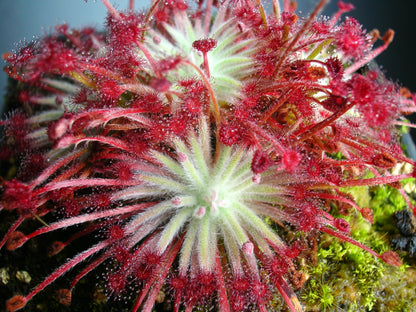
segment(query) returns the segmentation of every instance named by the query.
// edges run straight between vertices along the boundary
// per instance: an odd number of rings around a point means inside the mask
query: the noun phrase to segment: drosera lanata
[[[57,254],[74,240],[96,232],[97,241],[64,263],[26,295],[16,295],[5,303],[9,312],[21,309],[36,295],[74,267],[78,272],[70,286],[58,292],[64,304],[70,304],[72,290],[80,279],[101,267],[109,267],[104,277],[111,297],[130,292],[137,294],[131,310],[150,312],[161,288],[172,294],[173,311],[191,311],[199,306],[216,306],[222,312],[251,310],[267,311],[271,295],[279,292],[291,312],[303,310],[293,288],[301,286],[304,279],[298,259],[308,253],[308,240],[311,235],[326,233],[360,247],[389,264],[399,266],[401,262],[397,254],[390,250],[380,254],[349,237],[350,224],[342,218],[335,218],[329,212],[330,203],[351,206],[371,223],[371,209],[359,207],[345,191],[350,187],[388,184],[400,188],[400,181],[415,175],[411,173],[392,175],[389,170],[401,161],[414,165],[401,151],[397,126],[404,123],[404,115],[415,111],[413,94],[385,79],[378,69],[367,69],[366,64],[387,48],[395,33],[389,29],[382,37],[376,32],[366,33],[355,19],[341,16],[354,7],[341,1],[332,19],[319,16],[326,1],[321,0],[307,17],[299,19],[292,1],[273,1],[273,12],[267,13],[259,0],[246,0],[215,2],[211,0],[188,3],[182,0],[154,1],[147,12],[134,12],[134,1],[130,0],[128,11],[117,11],[108,0],[102,0],[108,11],[106,33],[89,28],[74,31],[64,24],[56,28],[56,32],[5,56],[10,77],[17,80],[21,107],[2,122],[6,136],[2,148],[2,159],[15,159],[19,168],[15,177],[2,181],[2,213],[13,213],[17,218],[0,242],[7,250],[15,250],[34,237],[80,225],[85,226],[66,242],[55,241],[51,254]],[[19,230],[22,222],[36,218],[40,227],[27,235]],[[294,235],[279,235],[278,231],[288,231]]]

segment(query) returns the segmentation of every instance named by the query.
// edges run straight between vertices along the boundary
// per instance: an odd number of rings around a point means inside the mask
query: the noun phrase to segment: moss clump
[[[384,275],[385,269],[385,265],[371,255],[360,249],[347,243],[341,243],[335,239],[325,235],[320,244],[317,255],[318,262],[316,266],[310,267],[309,272],[311,277],[302,291],[302,298],[306,305],[306,311],[337,311],[341,308],[347,311],[359,311],[371,310],[376,300],[375,292],[379,284],[380,278]]]
[[[408,264],[414,260],[407,258],[405,253],[400,254],[404,257],[404,265],[400,268],[390,267],[370,254],[357,247],[324,234],[320,239],[317,255],[317,264],[308,268],[307,273],[311,276],[300,293],[306,311],[378,311],[383,312],[416,311],[416,299],[414,295],[416,286],[416,269]],[[350,236],[379,253],[391,249],[390,240],[397,232],[392,217],[393,213],[407,208],[407,203],[400,191],[392,187],[385,186],[371,188],[359,187],[348,190],[361,207],[370,207],[374,215],[374,225],[369,224],[355,211],[345,218],[353,225]],[[416,184],[413,178],[403,182],[402,187],[407,190],[415,188]],[[403,167],[398,170],[405,170]]]

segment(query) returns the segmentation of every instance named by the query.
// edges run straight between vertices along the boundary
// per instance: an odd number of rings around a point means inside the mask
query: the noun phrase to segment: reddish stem
[[[148,50],[140,41],[135,41],[136,44],[143,53],[150,64],[155,74],[158,79],[162,79],[162,76],[159,70],[156,62]]]
[[[374,59],[380,54],[387,49],[387,48],[393,39],[394,34],[394,30],[389,30],[391,34],[388,40],[381,46],[373,50],[360,60],[354,63],[349,67],[345,70],[345,76],[348,76],[352,74],[357,70]]]
[[[81,278],[97,267],[103,262],[110,257],[108,256],[110,255],[104,254],[91,263],[86,267],[78,274],[77,275],[72,282],[69,288],[72,292],[72,290]]]
[[[211,21],[211,15],[213,0],[207,0],[206,5],[204,21],[204,33],[205,37],[208,37],[209,32],[209,28]],[[204,58],[205,60],[205,57]]]
[[[296,34],[294,38],[291,41],[289,45],[283,53],[275,69],[274,74],[273,76],[276,77],[279,72],[280,68],[282,64],[285,60],[288,55],[292,50],[292,49],[306,31],[309,27],[312,22],[324,6],[326,2],[326,0],[321,0],[302,27]],[[286,11],[288,11],[290,7],[290,4],[288,0],[285,0],[284,5],[285,12]]]
[[[283,298],[291,312],[303,312],[303,310],[296,296],[296,295],[283,278],[282,276],[277,276],[275,275],[271,277],[271,278],[274,284]]]
[[[158,265],[157,272],[154,273],[151,279],[146,282],[146,285],[142,289],[140,297],[137,300],[134,307],[133,306],[132,312],[137,312],[146,295],[147,295],[150,288],[153,285],[152,289],[145,302],[141,310],[141,311],[146,312],[151,312],[156,298],[159,292],[165,281],[166,277],[181,246],[184,238],[183,235],[180,240],[176,242],[174,246],[170,249],[160,261],[160,264]]]
[[[194,64],[188,61],[184,60],[181,61],[181,62],[190,66],[194,68],[202,79],[210,95],[213,106],[214,111],[214,115],[217,127],[218,128],[220,120],[220,112],[217,100],[216,99],[215,94],[211,87],[211,85],[205,74]]]
[[[144,22],[145,25],[149,25],[148,24],[157,6],[161,1],[162,0],[158,0],[154,1],[154,2],[146,15]]]
[[[60,267],[51,274],[39,284],[24,298],[28,301],[39,292],[58,278],[64,274],[69,270],[79,263],[83,261],[92,255],[107,247],[111,243],[108,241],[103,241],[94,246],[87,250],[79,254]]]
[[[383,146],[373,142],[360,137],[353,137],[350,139],[353,139],[362,144],[369,147],[373,148],[378,151],[384,152],[388,154],[392,154],[392,150]],[[416,163],[412,160],[404,156],[403,154],[396,153],[393,155],[397,161],[401,161],[409,163],[413,165]]]
[[[290,12],[291,10],[290,11],[291,6],[290,4],[290,0],[284,0],[283,3],[284,1],[283,6],[283,11],[286,12]]]
[[[297,87],[292,88],[288,91],[282,96],[279,99],[275,104],[268,108],[268,110],[266,111],[261,119],[261,122],[264,122],[271,117],[273,113],[277,111],[280,106],[285,103],[292,94],[299,89],[300,86],[295,86]]]
[[[218,301],[220,309],[221,312],[230,312],[229,304],[228,301],[228,297],[226,291],[223,272],[222,271],[221,259],[217,248],[216,255],[216,260],[215,273],[217,285],[218,289],[217,288]]]
[[[336,231],[327,227],[324,227],[320,228],[320,231],[326,233],[330,235],[338,238],[354,245],[368,252],[376,257],[381,259],[381,256],[377,253],[368,247],[360,243],[348,236],[338,231]]]
[[[337,112],[333,114],[321,122],[318,123],[306,130],[301,130],[304,132],[299,135],[297,139],[301,141],[305,140],[321,130],[326,127],[330,125],[336,120],[346,113],[347,111],[353,107],[353,105],[346,105],[344,108]]]
[[[117,11],[111,4],[108,0],[101,0],[102,2],[106,7],[109,12],[115,19],[120,20],[121,18],[120,14]]]
[[[33,188],[43,182],[59,169],[61,168],[73,160],[79,157],[87,151],[87,149],[83,149],[76,152],[72,153],[61,159],[56,162],[44,170],[35,180],[31,182],[29,186]]]
[[[149,202],[130,206],[98,212],[74,217],[57,222],[51,224],[47,227],[44,227],[37,230],[26,236],[26,240],[28,240],[39,235],[53,231],[59,229],[64,228],[75,225],[80,224],[99,219],[103,218],[112,217],[129,213],[134,212],[140,211],[151,206],[155,204],[154,202]]]
[[[95,137],[86,137],[77,139],[75,138],[72,140],[66,140],[69,138],[65,137],[64,137],[62,142],[58,143],[58,146],[62,148],[68,146],[72,144],[78,144],[84,142],[89,142],[94,141],[110,145],[117,148],[128,152],[130,151],[130,147],[121,140],[114,138],[102,136],[97,136]]]
[[[125,186],[136,185],[140,183],[138,181],[134,181],[124,182],[118,179],[91,178],[85,179],[77,179],[60,181],[55,183],[48,184],[32,192],[33,196],[37,196],[44,193],[64,188],[78,188],[100,186]]]
[[[397,182],[412,177],[412,174],[400,174],[402,175],[388,176],[384,176],[366,179],[358,179],[354,180],[342,181],[338,183],[338,186],[342,187],[363,186],[379,185],[383,184],[387,184]]]
[[[129,10],[133,11],[135,7],[135,0],[129,0]]]
[[[249,127],[246,128],[250,129],[264,139],[268,141],[272,144],[283,154],[286,150],[282,144],[276,139],[276,137],[270,134],[266,131],[258,126],[258,124],[254,122],[245,119],[244,123]]]
[[[0,250],[5,243],[6,243],[9,238],[9,237],[18,227],[25,219],[25,217],[21,216],[13,223],[13,224],[9,229],[5,235],[0,243]]]
[[[362,210],[355,202],[348,199],[339,195],[337,195],[326,193],[315,192],[311,192],[307,194],[316,198],[334,200],[345,203],[350,205],[360,212],[362,212]]]

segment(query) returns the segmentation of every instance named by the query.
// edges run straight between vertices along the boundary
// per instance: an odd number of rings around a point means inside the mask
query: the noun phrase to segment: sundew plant
[[[66,25],[57,26],[56,31],[5,56],[7,74],[17,82],[17,107],[1,123],[5,132],[1,152],[2,160],[13,160],[17,173],[1,181],[1,214],[16,217],[0,241],[2,248],[12,251],[34,238],[52,232],[75,229],[67,240],[53,242],[48,256],[54,256],[77,240],[91,240],[88,247],[66,260],[27,294],[17,294],[6,302],[8,312],[20,310],[36,295],[70,270],[76,272],[73,282],[58,292],[61,302],[70,305],[72,291],[80,280],[101,270],[110,298],[131,294],[131,311],[151,312],[160,290],[170,295],[174,312],[189,311],[205,306],[222,312],[267,311],[270,298],[281,295],[291,312],[303,311],[294,291],[304,280],[299,259],[309,253],[308,236],[326,233],[360,247],[391,265],[400,266],[400,258],[392,250],[379,254],[349,237],[350,225],[346,220],[330,215],[330,206],[343,206],[344,213],[357,213],[372,223],[372,209],[358,206],[347,190],[352,187],[388,184],[400,189],[400,180],[412,177],[414,173],[394,175],[389,170],[399,163],[415,164],[401,151],[399,127],[407,124],[404,115],[415,111],[413,94],[384,78],[381,70],[366,65],[387,48],[394,34],[390,29],[382,36],[376,31],[366,33],[355,19],[343,16],[353,6],[340,1],[338,11],[331,17],[319,16],[326,1],[318,1],[315,9],[306,16],[297,16],[294,1],[272,2],[272,10],[266,11],[259,0],[236,0],[187,2],[183,0],[153,1],[146,12],[134,12],[134,0],[125,11],[116,10],[108,0],[101,0],[108,10],[105,33],[89,28],[73,30]],[[31,232],[25,232],[21,227],[30,220],[39,226]]]

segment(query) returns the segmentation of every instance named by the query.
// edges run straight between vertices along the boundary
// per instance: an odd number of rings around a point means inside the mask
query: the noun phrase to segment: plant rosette
[[[388,184],[401,190],[400,181],[415,177],[414,171],[394,174],[391,169],[398,163],[415,164],[401,151],[399,126],[409,126],[403,116],[416,110],[411,92],[385,79],[380,70],[366,65],[389,46],[395,33],[390,29],[382,36],[376,31],[367,34],[355,19],[341,16],[354,7],[341,1],[338,10],[330,19],[319,15],[326,1],[321,0],[307,17],[299,18],[293,1],[272,2],[273,11],[267,14],[259,0],[215,2],[211,0],[188,3],[181,0],[154,1],[147,12],[135,12],[133,0],[126,11],[117,11],[108,0],[102,0],[108,11],[105,33],[88,28],[73,31],[66,25],[56,26],[56,31],[14,53],[5,54],[7,74],[16,81],[16,96],[19,107],[1,122],[5,135],[1,151],[1,159],[12,159],[17,169],[15,176],[2,180],[1,213],[15,218],[0,242],[9,251],[17,250],[28,241],[73,230],[72,235],[52,243],[48,256],[56,256],[73,246],[82,246],[77,254],[71,256],[24,295],[18,293],[6,302],[8,312],[21,309],[45,288],[70,271],[75,272],[68,287],[57,291],[61,302],[69,306],[73,290],[82,278],[104,268],[103,278],[108,297],[132,298],[131,311],[151,312],[162,290],[171,298],[173,311],[191,311],[203,307],[236,312],[257,309],[264,312],[271,306],[273,297],[280,296],[290,311],[303,311],[295,292],[306,280],[301,264],[314,253],[313,243],[321,232],[356,246],[392,266],[401,266],[399,255],[390,250],[376,251],[349,235],[355,221],[331,213],[331,206],[339,206],[346,215],[355,211],[370,225],[373,221],[372,208],[360,206],[347,190]],[[22,229],[28,221],[39,226],[27,231]],[[411,208],[410,200],[402,190],[404,201]]]

